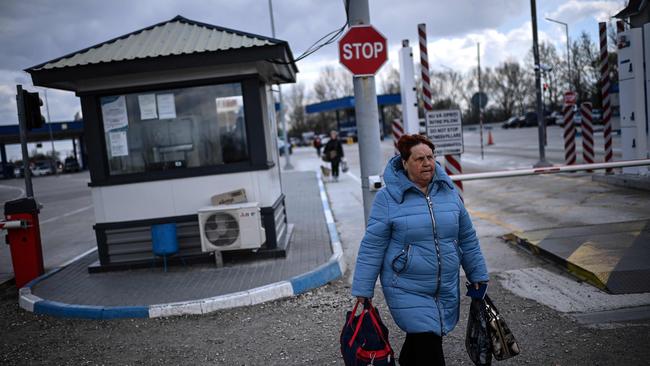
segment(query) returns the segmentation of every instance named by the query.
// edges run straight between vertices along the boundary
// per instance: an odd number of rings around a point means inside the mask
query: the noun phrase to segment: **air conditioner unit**
[[[198,217],[200,229],[201,241],[201,247],[204,252],[221,251],[244,249],[255,249],[260,247],[265,241],[265,231],[262,225],[259,203],[255,202],[214,206],[203,208],[198,211]]]

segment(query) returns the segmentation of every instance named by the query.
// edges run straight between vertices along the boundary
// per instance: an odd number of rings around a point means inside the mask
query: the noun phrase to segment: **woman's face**
[[[421,187],[426,187],[432,179],[435,172],[435,158],[433,152],[430,147],[425,144],[419,144],[411,147],[411,154],[408,160],[402,162],[409,178],[412,181]]]

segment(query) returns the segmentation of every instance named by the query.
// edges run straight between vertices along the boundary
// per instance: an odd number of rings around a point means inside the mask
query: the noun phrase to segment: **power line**
[[[276,64],[288,65],[296,63],[309,56],[316,52],[325,46],[333,43],[338,40],[345,30],[348,24],[349,18],[349,4],[350,0],[346,0],[345,3],[346,19],[345,24],[341,27],[334,30],[328,33],[320,38],[311,45],[299,56],[295,58],[293,62],[286,62],[268,59],[265,61]],[[318,44],[325,39],[327,40],[324,43]]]

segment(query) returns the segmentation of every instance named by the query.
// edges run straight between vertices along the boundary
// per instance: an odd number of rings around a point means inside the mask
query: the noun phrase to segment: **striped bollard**
[[[404,130],[402,122],[400,119],[394,119],[392,123],[392,131],[394,142],[394,146],[395,154],[398,155],[399,153],[398,147],[397,145],[399,140],[402,136],[404,134]]]
[[[462,174],[462,168],[460,162],[461,155],[445,155],[445,170],[448,175],[453,175]],[[463,194],[463,186],[462,181],[453,181],[458,190],[462,200]]]
[[[609,93],[610,86],[609,71],[609,60],[607,46],[607,28],[605,22],[600,22],[599,25],[600,47],[600,87],[602,99],[602,118],[604,126],[604,162],[611,162],[613,159],[612,142],[611,107]],[[606,173],[611,174],[612,172],[612,168],[606,169]]]
[[[564,132],[563,137],[564,135],[565,162],[566,165],[574,165],[576,162],[575,139],[576,132],[573,120],[574,114],[573,110],[573,106],[569,104],[565,104],[564,109],[564,119],[563,124]]]
[[[589,164],[594,163],[594,150],[593,133],[592,110],[592,104],[589,102],[583,102],[581,105],[581,123],[582,137],[583,157],[584,163]],[[593,170],[587,170],[587,172],[593,172]]]
[[[418,25],[419,46],[420,52],[422,88],[422,92],[424,105],[426,111],[433,111],[431,100],[432,94],[431,90],[428,58],[428,54],[426,36],[426,25],[422,23]],[[445,155],[445,169],[448,174],[461,174],[462,172],[460,155]],[[458,190],[462,199],[463,190],[463,186],[461,181],[453,181]]]
[[[422,92],[424,107],[426,111],[432,111],[432,106],[431,97],[432,93],[431,89],[428,59],[428,54],[426,36],[426,25],[422,23],[423,24],[418,24],[419,48],[420,52],[421,69],[422,87]]]

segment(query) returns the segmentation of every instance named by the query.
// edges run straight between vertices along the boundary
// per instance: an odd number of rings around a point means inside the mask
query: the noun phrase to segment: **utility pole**
[[[375,80],[374,76],[354,77],[355,113],[357,126],[361,173],[361,181],[365,222],[367,223],[376,191],[370,191],[370,177],[378,177],[382,175],[382,155],[379,131],[379,122]],[[348,12],[349,21],[348,27],[363,24],[370,25],[370,20],[368,0],[350,0]]]
[[[23,92],[22,85],[17,85],[17,94],[16,98],[18,113],[19,127],[19,131],[23,164],[25,183],[25,187],[26,197],[34,197],[31,176],[31,172],[27,147],[27,127],[25,105],[23,98]]]
[[[538,139],[540,160],[533,167],[546,167],[552,165],[546,161],[544,144],[545,124],[542,107],[541,82],[541,67],[539,58],[537,26],[536,11],[536,4],[535,0],[530,0],[531,8],[532,27],[533,37],[533,47],[535,78],[537,112],[538,128]]]
[[[279,113],[280,123],[282,124],[284,145],[285,164],[284,167],[285,170],[290,170],[294,169],[290,161],[290,152],[287,128],[286,123],[283,100],[282,89],[281,85],[279,83],[277,84],[279,95],[279,99],[280,109]],[[269,9],[271,25],[272,33],[272,37],[275,38],[275,31],[274,18],[272,4],[272,0],[269,0]]]
[[[47,121],[49,132],[51,142],[52,156],[52,157],[55,161],[55,165],[54,169],[55,171],[55,175],[59,176],[58,167],[58,159],[56,156],[56,152],[54,144],[53,135],[50,116],[49,109],[49,105],[47,93],[47,89],[44,89],[45,101],[46,107]]]
[[[480,42],[477,42],[477,49],[478,71],[478,91],[479,95],[478,100],[479,118],[480,128],[480,137],[481,155],[481,159],[484,160],[484,153],[483,130],[483,113],[482,98],[481,77],[480,54]]]

